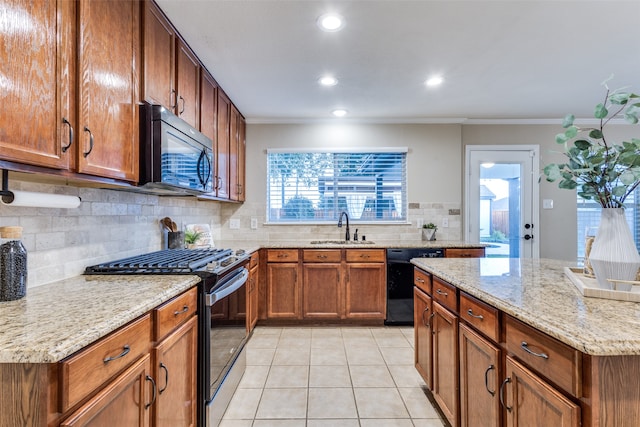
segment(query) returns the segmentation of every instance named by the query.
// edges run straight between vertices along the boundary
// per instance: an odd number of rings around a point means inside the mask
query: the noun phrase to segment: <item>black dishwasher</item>
[[[431,258],[444,257],[444,250],[441,248],[387,248],[387,313],[385,321],[385,325],[401,326],[406,325],[413,325],[413,274],[414,266],[409,262],[413,258]]]

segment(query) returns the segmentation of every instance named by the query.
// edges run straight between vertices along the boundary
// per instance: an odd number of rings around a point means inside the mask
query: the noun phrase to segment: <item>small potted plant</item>
[[[200,238],[202,234],[201,232],[194,229],[187,229],[185,232],[184,236],[185,244],[186,244],[188,249],[192,249],[196,247],[196,243]]]
[[[437,226],[433,223],[429,222],[431,223],[426,223],[423,225],[422,236],[422,240],[431,241],[436,241],[435,234],[437,230]]]

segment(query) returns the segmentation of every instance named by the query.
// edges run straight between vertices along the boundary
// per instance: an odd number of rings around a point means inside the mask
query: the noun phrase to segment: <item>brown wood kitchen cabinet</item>
[[[216,164],[215,168],[214,185],[216,197],[228,199],[230,194],[230,161],[229,157],[231,138],[230,134],[231,130],[231,118],[232,104],[230,100],[220,87],[217,92],[217,136],[215,146]]]
[[[0,74],[8,83],[0,93],[0,100],[5,108],[0,116],[0,158],[6,160],[60,169],[69,169],[74,163],[75,144],[77,145],[77,127],[75,123],[75,103],[73,86],[75,81],[75,15],[73,2],[63,0],[51,1],[47,0],[28,2],[21,0],[0,0],[0,11],[20,10],[32,25],[12,25],[12,31],[3,33],[0,52],[3,59],[0,63]],[[32,28],[38,29],[36,34]]]
[[[77,95],[78,115],[78,172],[134,182],[138,180],[139,132],[139,111],[138,107],[140,74],[140,7],[138,2],[131,1],[109,2],[98,2],[87,0],[81,0],[77,3],[79,16],[78,39],[78,91]]]
[[[485,248],[445,248],[445,257],[450,258],[472,258],[485,257]]]
[[[247,321],[247,331],[250,333],[254,328],[257,323],[259,314],[259,258],[259,252],[257,251],[251,254],[249,269],[249,277],[246,289],[247,291],[247,303],[248,307],[247,314],[248,312]]]
[[[459,426],[459,398],[458,379],[459,375],[458,360],[458,316],[434,300],[432,325],[433,341],[432,345],[433,357],[433,396],[449,423],[453,426]]]
[[[414,288],[414,309],[415,317],[414,326],[415,356],[414,360],[416,368],[424,380],[429,390],[433,390],[432,337],[432,329],[431,322],[433,318],[432,300],[430,296],[418,288]]]
[[[4,56],[0,71],[15,87],[16,91],[4,91],[1,95],[3,103],[10,106],[0,120],[0,149],[2,159],[27,164],[132,182],[138,181],[138,111],[140,71],[140,8],[138,2],[131,1],[110,3],[81,0],[77,2],[61,1],[38,1],[32,4],[19,1],[1,0],[2,10],[22,9],[26,11],[38,30],[37,42],[31,33],[12,32],[3,43]]]
[[[163,426],[170,427],[188,426],[195,427],[197,422],[197,402],[196,398],[198,329],[197,320],[197,289],[194,288],[178,296],[154,310],[155,345],[153,351],[153,377],[156,383],[157,390],[156,401],[153,407],[153,424],[157,427]]]
[[[304,249],[303,254],[303,285],[302,289],[303,309],[303,318],[308,319],[312,318],[321,319],[341,319],[344,313],[343,294],[344,285],[341,264],[343,252],[339,249]]]
[[[177,96],[175,110],[176,115],[197,129],[200,120],[199,115],[200,106],[199,103],[200,66],[199,61],[195,54],[181,38],[177,36],[176,41],[176,78]]]
[[[269,249],[266,253],[267,272],[266,283],[266,311],[267,319],[302,319],[301,288],[298,260],[298,249]]]
[[[230,200],[243,201],[244,199],[245,171],[244,165],[245,163],[245,139],[246,127],[245,120],[235,106],[231,105],[230,128],[229,163],[229,182]]]
[[[345,268],[346,281],[345,286],[345,316],[349,319],[384,319],[386,315],[386,255],[384,249],[346,249],[345,254],[346,263]]]

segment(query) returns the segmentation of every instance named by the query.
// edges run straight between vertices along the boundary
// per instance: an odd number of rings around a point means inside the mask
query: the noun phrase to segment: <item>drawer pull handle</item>
[[[511,412],[512,408],[513,407],[507,406],[504,402],[504,398],[503,394],[504,388],[506,384],[511,382],[511,377],[506,377],[508,378],[505,378],[501,385],[499,392],[499,399],[501,404],[507,411]]]
[[[147,409],[155,403],[157,395],[157,388],[156,384],[154,380],[151,376],[147,375],[146,376],[146,380],[151,382],[152,384],[152,391],[153,393],[151,402],[145,404],[145,410]]]
[[[174,316],[177,316],[181,314],[185,313],[189,311],[189,307],[186,305],[184,305],[182,310],[180,311],[176,311],[174,312]]]
[[[361,254],[361,256],[360,254],[361,258],[366,258],[364,259],[370,258],[370,256],[366,254]]]
[[[495,369],[495,366],[492,364],[486,369],[485,373],[484,378],[485,376],[485,387],[488,392],[491,396],[494,396],[495,395],[495,391],[490,390],[488,386],[488,374],[490,371]]]
[[[161,394],[167,389],[169,380],[169,374],[168,369],[165,364],[161,362],[159,366],[159,367],[165,371],[165,386],[161,389],[159,390],[159,394]]]
[[[110,357],[105,358],[103,361],[105,364],[109,363],[109,362],[123,357],[127,355],[130,351],[130,347],[129,345],[125,345],[123,348],[123,349],[122,353],[116,356]]]
[[[538,353],[534,352],[528,348],[528,346],[527,342],[523,341],[522,340],[521,347],[522,349],[528,353],[537,357],[543,358],[545,359],[549,359],[549,356],[545,353]]]
[[[318,255],[317,258],[320,259],[325,259],[328,257],[325,255]]]
[[[443,290],[438,289],[437,288],[436,293],[438,293],[440,295],[448,296],[448,293],[446,292],[441,291]]]
[[[84,131],[89,133],[89,150],[85,152],[83,152],[83,156],[86,158],[92,151],[94,147],[94,137],[90,129],[86,126],[84,127]]]
[[[483,315],[475,315],[470,307],[467,311],[467,314],[472,317],[475,318],[482,320],[484,319]]]
[[[421,278],[416,278],[416,281],[423,284],[425,283],[425,280]]]
[[[278,254],[277,257],[280,258],[284,258],[288,257],[288,254]]]

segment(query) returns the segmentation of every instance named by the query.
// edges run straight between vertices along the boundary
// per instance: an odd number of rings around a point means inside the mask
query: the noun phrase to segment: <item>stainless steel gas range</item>
[[[243,357],[242,349],[248,338],[246,324],[246,295],[245,286],[249,273],[247,267],[250,255],[242,251],[233,251],[229,249],[168,249],[86,267],[85,274],[196,274],[202,279],[199,284],[198,373],[198,409],[199,425],[203,427],[217,426],[242,376],[246,363]]]

